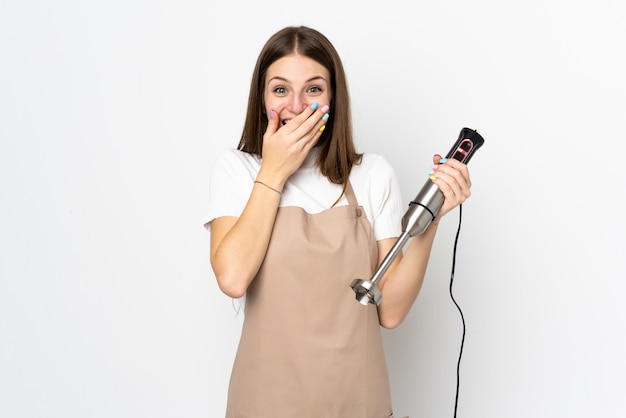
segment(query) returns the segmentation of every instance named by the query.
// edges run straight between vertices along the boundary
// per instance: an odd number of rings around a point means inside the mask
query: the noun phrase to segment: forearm
[[[247,204],[239,218],[223,219],[215,219],[212,224],[211,263],[220,288],[223,292],[232,297],[241,297],[256,275],[264,259],[271,236],[281,195],[256,182]]]
[[[438,222],[431,224],[423,234],[411,238],[404,255],[398,256],[393,266],[381,282],[380,289],[383,296],[378,308],[380,324],[386,328],[395,328],[403,321],[413,305],[421,289],[426,271],[434,239],[438,226]]]

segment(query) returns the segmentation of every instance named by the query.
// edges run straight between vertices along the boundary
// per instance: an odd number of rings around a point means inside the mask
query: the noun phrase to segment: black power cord
[[[459,235],[461,227],[462,215],[462,205],[459,205],[459,221],[454,243],[452,265],[450,283],[450,294],[451,298],[458,310],[460,314],[463,326],[462,331],[462,336],[458,361],[457,363],[456,378],[456,388],[454,412],[454,418],[456,418],[457,414],[459,392],[460,380],[460,366],[466,334],[466,328],[464,316],[462,311],[455,299],[452,291],[454,279],[457,247]]]

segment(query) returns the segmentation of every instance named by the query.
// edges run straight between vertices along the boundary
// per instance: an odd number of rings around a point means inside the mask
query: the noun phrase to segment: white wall
[[[208,261],[208,235],[202,228],[210,169],[217,152],[238,142],[253,64],[266,37],[287,24],[307,24],[323,31],[334,43],[343,57],[350,81],[359,150],[384,154],[397,169],[407,204],[421,186],[433,152],[445,153],[464,125],[479,130],[487,141],[471,163],[474,196],[464,205],[454,290],[468,325],[462,360],[458,416],[474,418],[529,417],[613,417],[623,410],[626,310],[623,303],[626,224],[622,209],[626,180],[620,159],[626,155],[624,123],[626,112],[626,5],[619,0],[501,2],[496,0],[421,2],[239,2],[113,0],[105,1],[8,1],[0,3],[0,417],[222,417],[228,380],[242,320],[216,286]],[[448,294],[456,212],[443,223],[435,245],[426,283],[410,317],[398,330],[384,332],[397,416],[452,417],[462,321]]]

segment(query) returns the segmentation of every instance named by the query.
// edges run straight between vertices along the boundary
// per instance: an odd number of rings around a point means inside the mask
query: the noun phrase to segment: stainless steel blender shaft
[[[435,184],[428,180],[413,201],[410,202],[409,208],[402,219],[402,233],[370,280],[356,279],[350,284],[355,293],[357,301],[364,305],[371,304],[379,304],[382,298],[382,294],[376,285],[384,275],[409,239],[414,236],[422,234],[434,219],[443,203],[443,194]]]

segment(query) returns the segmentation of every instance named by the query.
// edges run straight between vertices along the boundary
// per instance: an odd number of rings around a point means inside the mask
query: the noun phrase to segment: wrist
[[[254,184],[258,184],[266,188],[267,189],[272,191],[276,193],[280,196],[282,196],[282,190],[280,189],[275,188],[270,185],[269,184],[262,181],[257,178],[258,179],[254,180]]]
[[[259,181],[276,190],[282,191],[286,182],[286,178],[281,175],[277,173],[270,172],[266,170],[263,170],[263,166],[255,178],[255,181]]]

